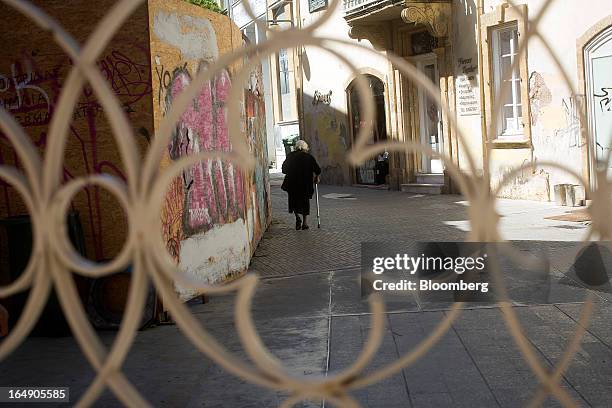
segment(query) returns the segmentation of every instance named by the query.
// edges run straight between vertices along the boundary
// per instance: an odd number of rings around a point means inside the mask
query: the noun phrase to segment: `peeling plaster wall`
[[[528,81],[531,113],[532,149],[497,149],[492,151],[491,158],[492,181],[494,186],[512,167],[533,161],[538,162],[550,161],[568,166],[580,175],[584,166],[580,136],[580,122],[577,105],[584,102],[583,90],[578,88],[577,39],[605,16],[612,14],[612,3],[607,0],[591,0],[586,8],[583,2],[571,0],[557,0],[550,8],[540,24],[541,34],[559,58],[562,68],[568,75],[572,85],[577,89],[578,95],[574,95],[564,81],[563,74],[540,41],[534,38],[530,42],[528,49]],[[505,197],[544,200],[552,199],[553,186],[562,183],[576,183],[576,179],[560,169],[544,166],[543,170],[533,174],[525,172],[508,185],[500,194]],[[477,55],[475,18],[471,18],[464,12],[476,7],[475,0],[461,0],[455,4],[455,37],[454,48],[456,57],[472,58]],[[475,153],[482,152],[476,142],[481,134],[478,117],[466,118],[458,114],[458,124],[474,135],[470,138],[470,150]],[[515,3],[528,5],[529,18],[534,18],[544,4],[544,0],[523,0]],[[485,0],[484,13],[494,12],[495,7],[504,2],[499,0]],[[460,161],[464,169],[465,163]]]
[[[270,211],[264,100],[260,66],[255,65],[249,82],[246,86],[242,106],[243,135],[258,162],[254,171],[248,172],[233,163],[212,159],[206,160],[187,169],[171,185],[161,214],[164,239],[170,252],[183,272],[193,278],[212,284],[231,279],[244,273],[248,267],[251,256],[269,223]],[[227,17],[178,0],[149,0],[149,11],[151,62],[153,73],[153,109],[156,128],[172,106],[173,102],[199,71],[206,68],[221,55],[244,45],[240,31]],[[161,163],[162,168],[186,155],[208,150],[231,151],[226,106],[231,86],[243,86],[232,83],[236,71],[244,62],[239,62],[217,73],[213,79],[203,85],[194,101],[181,116]],[[195,291],[177,285],[178,292],[185,299],[198,295]]]
[[[543,78],[541,87],[545,89],[544,95],[537,95],[537,86],[531,88],[530,97],[532,112],[532,138],[535,162],[548,161],[563,164],[571,168],[580,175],[582,168],[582,152],[579,114],[577,110],[578,99],[572,96],[560,76],[553,74],[541,74],[537,71],[532,70],[530,84],[538,78]],[[548,167],[544,169],[550,176],[551,186],[561,183],[576,183],[575,179],[558,169]],[[536,68],[538,60],[529,66]]]
[[[568,166],[581,175],[583,166],[582,148],[580,134],[580,120],[577,106],[584,101],[583,90],[578,89],[577,39],[604,16],[612,13],[612,3],[605,0],[590,0],[587,8],[581,1],[561,0],[552,5],[540,24],[542,37],[548,42],[560,61],[561,67],[568,75],[572,85],[579,93],[575,96],[565,82],[562,71],[556,66],[553,58],[538,39],[530,41],[528,52],[529,79],[533,152],[533,159],[537,162],[550,161]],[[576,179],[560,169],[544,166],[544,172],[549,176],[549,187],[552,192],[554,185],[562,183],[577,183]],[[545,2],[541,0],[522,1],[528,5],[530,18],[535,17]]]
[[[579,80],[577,54],[577,40],[586,32],[604,17],[612,14],[612,2],[605,0],[589,0],[587,8],[583,2],[567,0],[562,0],[553,5],[541,22],[541,34],[559,58],[562,68],[567,74],[578,95],[573,95],[571,89],[566,85],[561,71],[540,41],[536,40],[531,42],[529,48],[530,96],[532,112],[532,122],[534,153],[534,161],[553,161],[568,166],[578,173],[582,174],[583,162],[582,149],[587,147],[581,145],[580,130],[580,119],[577,107],[585,102],[584,90],[579,88]],[[555,184],[566,183],[576,183],[575,179],[559,169],[545,168],[550,175],[551,191]],[[529,16],[536,16],[543,4],[543,0],[528,0]],[[612,84],[612,72],[610,78]]]

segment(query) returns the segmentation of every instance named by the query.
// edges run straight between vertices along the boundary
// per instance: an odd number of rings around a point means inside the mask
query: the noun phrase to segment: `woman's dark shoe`
[[[305,224],[304,223],[301,227],[302,230],[308,230],[309,228],[309,226]]]
[[[296,230],[298,230],[302,229],[302,223],[301,219],[297,218],[299,219],[296,219]]]

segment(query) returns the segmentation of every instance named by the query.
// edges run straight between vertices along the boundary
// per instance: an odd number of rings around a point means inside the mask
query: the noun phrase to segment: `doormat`
[[[564,214],[555,216],[545,217],[545,219],[560,221],[578,222],[582,222],[591,221],[591,217],[586,208],[574,211],[569,211]]]

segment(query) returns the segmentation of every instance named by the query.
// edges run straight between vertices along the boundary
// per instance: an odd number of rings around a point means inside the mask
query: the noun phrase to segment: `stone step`
[[[407,184],[401,184],[401,191],[411,193],[418,194],[439,195],[443,193],[444,189],[444,184],[432,183],[411,183]]]
[[[444,184],[444,176],[443,174],[435,173],[417,173],[416,178],[416,182],[419,184]]]

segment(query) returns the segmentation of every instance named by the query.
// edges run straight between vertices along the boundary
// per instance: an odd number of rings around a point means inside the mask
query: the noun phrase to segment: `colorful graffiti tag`
[[[252,74],[248,85],[235,84],[233,75],[243,66],[243,61],[239,60],[215,74],[212,79],[202,85],[173,128],[170,141],[159,164],[161,172],[182,158],[202,152],[226,152],[232,151],[227,120],[227,103],[232,85],[244,89],[241,114],[241,135],[247,139],[249,148],[257,159],[254,171],[245,171],[237,164],[217,158],[209,158],[188,167],[173,182],[166,193],[161,215],[163,238],[168,251],[183,274],[213,284],[237,277],[246,271],[253,252],[269,222],[270,216],[265,117],[261,69]],[[153,79],[152,87],[154,126],[158,127],[176,103],[176,98],[191,84],[196,75],[209,67],[222,55],[245,45],[242,33],[226,16],[184,3],[153,0],[150,4],[149,24],[151,36],[151,56]],[[193,290],[177,282],[175,287],[181,298],[188,299],[196,295]]]
[[[327,184],[331,184],[342,185],[350,183],[350,179],[348,175],[348,169],[345,164],[345,155],[348,148],[347,143],[348,133],[347,135],[346,115],[325,104],[304,104],[309,109],[306,113],[306,122],[307,134],[312,135],[309,141],[312,152],[319,161],[322,169],[321,182]]]
[[[183,217],[183,225],[186,236],[209,230],[215,225],[229,223],[244,217],[245,203],[241,172],[235,169],[232,163],[215,159],[208,159],[193,166],[182,174],[185,202],[185,211]],[[175,129],[169,148],[170,157],[175,160],[183,156],[205,151],[213,151],[230,152],[231,148],[226,120],[225,104],[231,85],[228,71],[223,71],[213,80],[203,86],[195,100],[182,115]],[[176,68],[166,95],[166,110],[172,106],[172,101],[192,80],[187,68]]]
[[[256,202],[258,217],[257,224],[254,228],[254,237],[260,237],[267,225],[267,221],[270,217],[271,213],[269,184],[268,161],[266,142],[265,103],[263,92],[263,82],[261,66],[257,66],[251,73],[250,80],[245,91],[245,110],[246,132],[250,150],[253,152],[257,162],[251,178],[252,187],[256,192]]]

